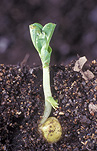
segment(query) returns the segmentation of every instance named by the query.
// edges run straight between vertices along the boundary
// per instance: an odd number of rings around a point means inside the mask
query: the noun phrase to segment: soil
[[[59,104],[58,110],[52,110],[51,116],[55,116],[59,120],[62,127],[63,133],[61,140],[59,142],[52,144],[47,143],[38,132],[38,124],[40,119],[43,114],[44,106],[44,98],[42,84],[42,67],[31,68],[27,65],[8,65],[0,64],[0,82],[1,83],[0,90],[1,94],[0,107],[0,147],[2,151],[36,151],[34,150],[41,151],[96,151],[97,149],[97,105],[97,61],[92,61],[90,65],[83,69],[87,68],[94,74],[94,78],[88,81],[82,78],[82,75],[78,72],[72,71],[76,61],[72,61],[71,63],[65,66],[64,65],[54,66],[50,66],[51,74],[51,86],[53,97],[58,100]],[[92,105],[92,109],[90,111],[90,105]]]

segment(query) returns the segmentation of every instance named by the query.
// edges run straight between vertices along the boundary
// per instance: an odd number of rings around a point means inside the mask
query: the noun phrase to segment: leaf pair
[[[35,23],[33,24],[32,24],[29,26],[30,30],[31,38],[34,46],[38,52],[41,59],[43,65],[46,66],[44,65],[49,65],[50,62],[50,58],[52,50],[50,46],[49,45],[50,41],[54,31],[56,25],[52,23],[49,23],[44,26],[44,28],[41,24]]]

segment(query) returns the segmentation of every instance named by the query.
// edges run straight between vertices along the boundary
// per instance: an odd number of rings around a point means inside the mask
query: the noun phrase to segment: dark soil
[[[1,64],[0,67],[0,110],[0,147],[2,151],[62,151],[97,151],[97,112],[89,112],[89,106],[92,102],[95,106],[97,103],[97,62],[92,62],[87,68],[96,76],[92,80],[86,81],[82,78],[81,74],[73,71],[73,69],[75,62],[74,60],[72,63],[66,66],[61,65],[59,66],[53,66],[49,69],[51,69],[51,85],[53,97],[59,101],[59,107],[57,111],[53,110],[50,116],[55,116],[60,122],[63,130],[63,134],[61,140],[54,144],[48,144],[39,134],[37,129],[38,123],[43,113],[44,105],[44,99],[42,85],[42,71],[41,67],[31,69],[29,66],[11,65],[7,65]]]

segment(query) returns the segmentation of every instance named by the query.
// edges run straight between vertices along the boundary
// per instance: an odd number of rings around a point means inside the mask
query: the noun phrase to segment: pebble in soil
[[[72,63],[66,66],[51,66],[51,85],[53,97],[58,99],[59,103],[59,108],[56,112],[54,109],[51,116],[55,116],[59,121],[62,127],[63,134],[61,139],[59,142],[52,144],[47,143],[38,132],[38,124],[39,120],[43,113],[44,105],[44,99],[42,85],[42,72],[41,68],[32,69],[26,65],[22,68],[18,65],[13,66],[11,65],[6,65],[0,64],[0,92],[1,97],[0,106],[0,144],[1,150],[14,151],[21,150],[28,151],[38,150],[43,151],[57,151],[55,150],[64,151],[82,151],[82,150],[86,151],[90,150],[94,151],[97,150],[97,112],[89,112],[89,104],[92,103],[95,105],[97,104],[97,61],[92,62],[88,68],[94,75],[94,79],[87,81],[84,80],[79,72],[74,72],[73,69],[75,62],[74,60]]]

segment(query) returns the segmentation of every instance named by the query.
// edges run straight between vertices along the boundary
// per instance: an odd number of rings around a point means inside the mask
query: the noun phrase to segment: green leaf
[[[44,66],[47,64],[49,65],[50,61],[50,58],[52,50],[50,46],[49,45],[50,41],[54,31],[56,25],[52,23],[49,23],[44,26],[44,28],[41,24],[35,23],[29,26],[30,30],[31,38],[34,46],[38,52],[42,62]]]
[[[41,41],[39,41],[39,35],[41,35],[42,30],[43,26],[41,24],[35,23],[30,25],[29,24],[30,33],[33,44],[37,51],[40,53],[42,46]]]
[[[41,50],[41,55],[40,56],[44,67],[49,65],[50,61],[51,54],[52,50],[52,49],[49,45],[48,50],[43,48]],[[49,52],[49,53],[48,54],[48,52]]]
[[[48,43],[48,45],[50,41],[53,34],[54,30],[56,26],[56,24],[50,23],[47,24],[43,27],[42,32],[44,32],[45,33],[47,37]]]

